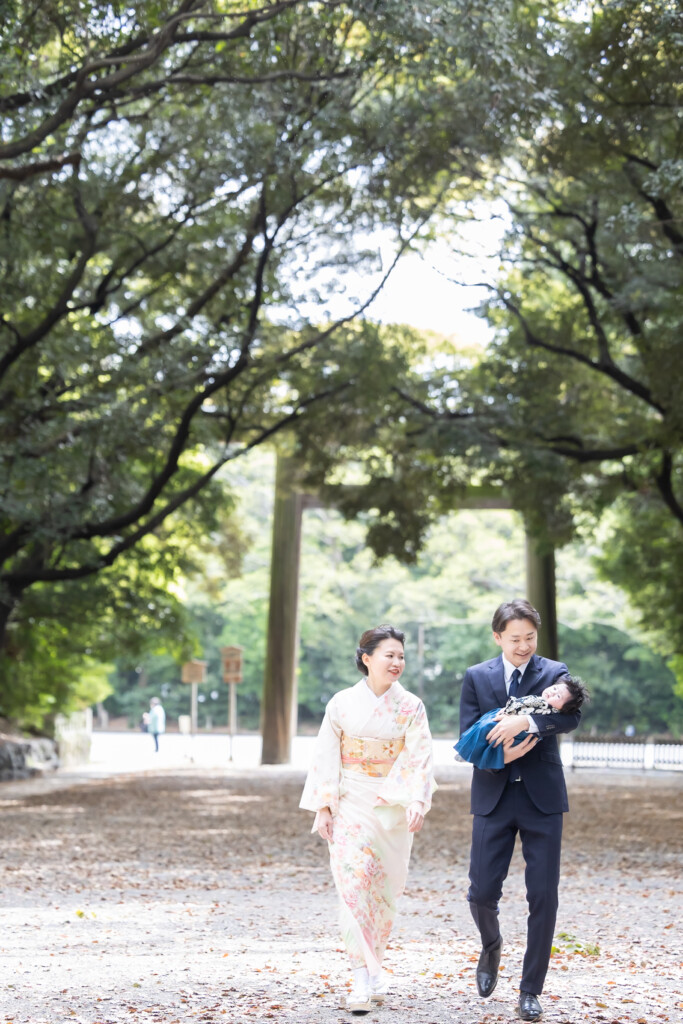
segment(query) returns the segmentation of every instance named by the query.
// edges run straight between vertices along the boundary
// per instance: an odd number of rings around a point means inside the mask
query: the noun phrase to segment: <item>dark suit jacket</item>
[[[527,754],[498,771],[484,770],[473,768],[471,795],[471,813],[485,815],[494,810],[509,779],[511,770],[520,776],[534,805],[544,814],[564,812],[568,810],[566,785],[556,735],[574,730],[580,722],[580,711],[572,714],[557,714],[532,716],[538,727],[539,740]],[[502,708],[507,701],[502,654],[495,658],[468,668],[464,676],[460,704],[460,733],[470,727],[482,714],[495,708]],[[538,695],[561,675],[569,672],[565,664],[534,655],[526,667],[517,696]]]

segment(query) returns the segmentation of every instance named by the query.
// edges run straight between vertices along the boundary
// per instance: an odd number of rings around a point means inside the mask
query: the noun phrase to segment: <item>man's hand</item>
[[[503,747],[504,757],[504,763],[507,764],[523,756],[538,742],[538,738],[535,734],[531,734],[518,744],[514,746],[514,738],[504,741]]]
[[[423,826],[424,820],[424,803],[417,801],[409,805],[406,811],[406,817],[409,832],[419,832]]]
[[[333,818],[330,809],[328,807],[318,810],[316,820],[316,826],[319,835],[330,843],[333,841]]]
[[[512,738],[522,731],[528,731],[530,727],[529,716],[503,715],[497,723],[486,736],[487,742],[495,746]]]

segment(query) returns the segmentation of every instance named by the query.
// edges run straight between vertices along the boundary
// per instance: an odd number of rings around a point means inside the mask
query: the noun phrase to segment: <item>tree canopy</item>
[[[540,19],[534,43],[528,47],[527,72],[540,91],[516,124],[521,134],[483,181],[480,194],[495,202],[506,227],[495,276],[482,281],[491,296],[480,309],[494,329],[494,341],[484,353],[461,345],[449,352],[442,346],[421,369],[393,382],[391,407],[397,415],[392,424],[384,406],[377,414],[375,436],[383,451],[362,454],[367,488],[346,492],[347,509],[371,503],[380,551],[416,551],[430,518],[464,499],[467,486],[477,485],[480,494],[503,493],[520,512],[540,545],[563,544],[576,534],[611,524],[613,535],[600,558],[603,570],[624,585],[664,653],[673,658],[682,652],[683,571],[683,435],[679,396],[683,383],[680,359],[683,232],[681,217],[681,82],[679,74],[683,21],[677,4],[621,2],[577,6],[572,15],[556,7]],[[322,432],[306,442],[316,478],[330,479],[335,457],[359,458],[359,451],[336,437],[325,447]],[[457,244],[459,222],[468,211],[455,196],[450,215],[441,219],[440,230]]]
[[[263,442],[349,381],[320,374],[282,385],[282,374],[324,349],[334,325],[322,305],[327,295],[345,299],[342,322],[360,311],[371,295],[342,295],[343,271],[377,264],[368,238],[379,223],[393,230],[397,252],[422,230],[455,174],[467,190],[484,156],[503,145],[496,84],[511,80],[511,48],[504,42],[522,21],[508,2],[492,14],[485,3],[313,2],[200,2],[108,4],[16,1],[5,5],[0,37],[0,138],[0,645],[16,661],[31,655],[21,604],[32,587],[57,595],[71,584],[106,572],[182,522],[197,535],[209,529],[221,499],[212,482],[225,462]]]
[[[545,463],[554,475],[554,493],[576,518],[583,510],[600,516],[609,508],[613,532],[602,557],[603,570],[623,585],[669,657],[683,651],[681,571],[683,567],[683,425],[679,397],[683,383],[680,359],[683,284],[682,127],[683,84],[673,70],[681,66],[683,21],[678,5],[664,2],[645,5],[628,1],[594,6],[588,28],[569,22],[557,40],[551,67],[562,84],[533,142],[522,148],[504,180],[512,224],[504,254],[508,269],[486,311],[499,332],[487,366],[492,399],[501,416],[495,432],[505,446],[523,437],[530,457]],[[530,486],[527,498],[536,501],[539,488]]]
[[[433,733],[446,736],[457,732],[460,687],[466,667],[494,655],[490,623],[497,602],[524,592],[524,532],[521,517],[512,510],[460,511],[441,517],[429,528],[425,542],[413,566],[389,556],[377,565],[367,539],[365,516],[348,523],[336,509],[315,507],[304,512],[299,612],[300,630],[297,694],[299,732],[311,732],[318,727],[326,703],[337,690],[358,680],[354,650],[363,630],[385,620],[406,631],[406,670],[402,682],[425,700]],[[572,671],[584,678],[593,696],[583,715],[582,732],[621,733],[631,724],[641,733],[682,733],[683,700],[673,698],[674,677],[662,658],[644,644],[629,614],[627,600],[616,585],[597,579],[588,548],[578,541],[558,552],[557,581],[562,653]],[[205,559],[203,572],[188,584],[183,604],[201,642],[200,656],[207,660],[207,682],[199,687],[199,728],[223,726],[228,722],[227,689],[221,679],[220,647],[239,643],[244,649],[244,680],[237,687],[238,730],[259,729],[266,648],[274,474],[274,453],[262,450],[227,468],[249,544],[240,578],[227,579],[218,559]],[[189,710],[189,688],[179,682],[179,664],[165,655],[137,657],[121,653],[113,680],[114,692],[104,704],[111,714],[137,723],[151,696],[161,696],[171,721]]]
[[[604,515],[618,538],[602,561],[639,604],[669,656],[683,653],[681,423],[679,362],[681,266],[680,76],[681,15],[671,0],[543,4],[477,0],[326,0],[178,0],[174,3],[5,2],[0,37],[0,642],[0,712],[19,706],[6,696],[36,658],[64,658],[86,639],[60,623],[86,607],[101,659],[109,658],[116,626],[133,646],[136,622],[147,613],[181,651],[193,643],[174,589],[202,537],[240,540],[217,475],[228,462],[293,426],[316,484],[335,482],[340,462],[353,460],[357,484],[334,495],[346,512],[372,507],[369,538],[376,551],[415,560],[431,520],[463,500],[467,487],[507,495],[539,539],[557,544]],[[477,353],[352,321],[368,306],[379,268],[373,233],[380,227],[393,235],[396,254],[441,232],[457,243],[458,225],[492,202],[505,203],[507,231],[484,314],[496,330],[490,351]],[[649,544],[658,536],[662,557],[654,565]]]

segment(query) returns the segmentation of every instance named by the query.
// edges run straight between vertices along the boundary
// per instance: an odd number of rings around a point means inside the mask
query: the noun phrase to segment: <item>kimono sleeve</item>
[[[385,826],[389,824],[390,820],[403,818],[403,810],[416,801],[423,802],[425,815],[430,808],[432,795],[437,787],[433,775],[432,739],[424,706],[420,700],[408,724],[404,739],[404,746],[381,787],[380,803],[375,809]],[[395,810],[390,814],[386,804]],[[401,811],[400,815],[395,814],[396,810]]]
[[[338,719],[336,704],[334,698],[327,705],[326,712],[317,737],[313,756],[300,802],[300,808],[316,812],[325,807],[329,807],[333,815],[337,814],[339,804],[341,771],[341,740],[342,730]]]

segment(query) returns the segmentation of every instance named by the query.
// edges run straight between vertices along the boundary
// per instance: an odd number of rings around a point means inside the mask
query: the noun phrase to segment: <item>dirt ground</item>
[[[0,1020],[6,1024],[96,1024],[272,1021],[281,1024],[351,1021],[343,1007],[349,976],[336,925],[336,902],[323,842],[310,834],[311,816],[297,809],[304,773],[284,768],[212,770],[196,767],[87,781],[69,788],[0,784],[2,835],[0,846]],[[562,886],[556,945],[542,1001],[545,1024],[655,1024],[683,1019],[683,773],[626,775],[582,770],[568,775],[572,808],[565,825]],[[363,1020],[425,1024],[483,1024],[514,1020],[525,928],[523,862],[516,852],[500,910],[504,947],[500,981],[493,997],[484,1003],[477,995],[473,976],[479,949],[465,899],[469,839],[468,776],[446,767],[437,773],[440,788],[423,831],[416,839],[409,883],[386,960],[394,985],[386,1004]]]

